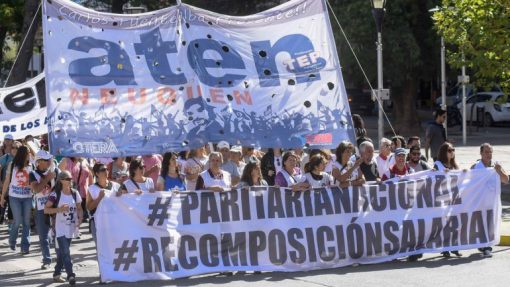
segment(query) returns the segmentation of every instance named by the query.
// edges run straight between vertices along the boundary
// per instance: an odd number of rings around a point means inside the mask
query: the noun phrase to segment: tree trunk
[[[6,28],[0,27],[0,64],[4,63],[3,62],[3,51],[5,43],[6,36],[7,34],[7,30],[5,29]]]
[[[31,58],[33,53],[34,39],[36,32],[40,25],[41,21],[41,14],[39,13],[35,15],[38,9],[39,4],[39,0],[26,0],[24,6],[22,33],[22,36],[19,49],[21,50],[13,68],[11,74],[7,83],[7,87],[25,82],[27,76],[27,72]],[[29,29],[32,22],[34,16],[36,17],[30,30]],[[22,48],[21,45],[26,36],[26,38]]]
[[[395,130],[397,134],[407,137],[412,136],[421,136],[421,126],[416,107],[417,96],[416,89],[417,82],[414,78],[411,77],[407,79],[401,92],[399,93],[392,94],[393,106],[393,112],[396,119]]]

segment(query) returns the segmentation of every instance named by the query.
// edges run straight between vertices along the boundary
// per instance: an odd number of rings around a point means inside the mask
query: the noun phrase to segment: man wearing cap
[[[406,161],[406,157],[407,151],[403,148],[399,148],[395,149],[395,164],[382,176],[381,180],[385,181],[385,180],[399,176],[403,176],[415,172],[412,168],[407,165]]]
[[[230,155],[229,158],[231,159],[222,164],[222,170],[229,172],[231,174],[232,186],[236,186],[239,182],[245,166],[246,164],[241,160],[242,154],[242,150],[241,146],[233,146],[230,150]]]
[[[43,259],[41,269],[47,269],[51,263],[51,259],[48,232],[50,228],[49,222],[45,221],[44,208],[50,193],[55,184],[55,179],[58,173],[58,170],[53,163],[53,156],[49,153],[43,150],[41,150],[36,153],[35,160],[36,169],[30,172],[29,179],[32,191],[35,195],[34,197],[36,204],[35,222],[39,237],[39,241]]]

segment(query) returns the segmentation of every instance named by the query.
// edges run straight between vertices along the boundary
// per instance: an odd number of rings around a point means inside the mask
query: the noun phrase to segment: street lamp
[[[384,99],[388,97],[389,94],[387,90],[383,92],[383,72],[382,65],[383,67],[382,58],[382,23],[385,11],[386,0],[371,0],[372,8],[372,13],[374,17],[376,23],[377,33],[377,64],[378,86],[377,91],[373,91],[373,92],[378,100],[379,105],[378,114],[378,131],[379,145],[384,134],[383,107]],[[379,146],[379,150],[381,147]]]
[[[441,59],[441,97],[442,103],[441,108],[446,111],[447,110],[446,93],[446,89],[445,62],[445,49],[444,38],[445,37],[441,36],[441,49],[440,53]],[[434,13],[440,10],[440,9],[437,5],[436,7],[428,10],[429,12]],[[447,122],[445,119],[444,126],[446,135],[447,137]]]

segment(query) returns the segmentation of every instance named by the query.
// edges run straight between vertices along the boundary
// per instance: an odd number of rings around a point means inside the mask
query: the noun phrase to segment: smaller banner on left
[[[0,113],[1,139],[7,134],[11,134],[16,139],[21,139],[28,135],[38,136],[48,132],[47,125],[47,113],[45,91],[45,76],[43,71],[41,74],[21,84],[12,87],[0,88]]]

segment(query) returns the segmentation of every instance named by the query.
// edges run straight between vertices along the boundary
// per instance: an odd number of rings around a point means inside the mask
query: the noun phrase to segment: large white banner
[[[48,132],[47,123],[47,114],[45,88],[44,71],[41,74],[21,84],[15,86],[4,88],[0,88],[0,112],[1,140],[4,134],[12,134],[15,139],[21,139],[28,135],[38,136]]]
[[[140,195],[107,196],[102,200],[96,214],[99,265],[102,280],[131,281],[178,278],[205,273],[227,271],[300,271],[347,266],[355,263],[368,264],[382,262],[414,254],[479,248],[498,244],[501,213],[499,177],[494,170],[473,170],[465,172],[452,171],[448,173],[423,172],[379,185],[355,187],[349,189],[323,188],[302,192],[294,192],[284,189],[263,187],[219,193],[206,192],[160,193]]]
[[[109,157],[144,154],[187,149],[222,140],[245,146],[278,147],[288,148],[306,146],[334,147],[343,140],[355,141],[351,117],[332,31],[324,1],[293,0],[264,12],[244,17],[236,17],[218,14],[184,4],[139,15],[121,15],[95,12],[67,0],[43,1],[43,23],[49,112],[53,119],[49,128],[52,154]]]

